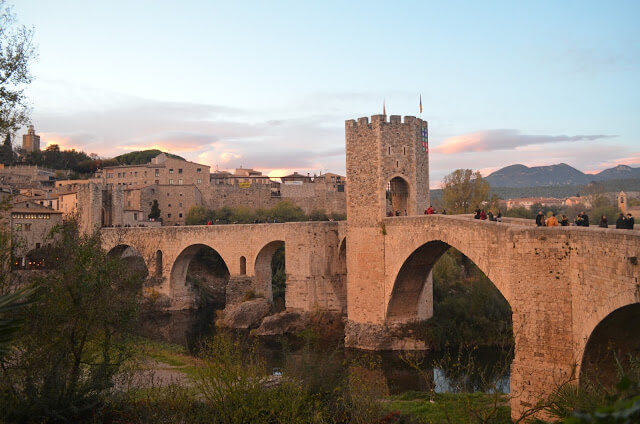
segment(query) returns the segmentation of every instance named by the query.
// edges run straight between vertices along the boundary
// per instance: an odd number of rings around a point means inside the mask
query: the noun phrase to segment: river
[[[366,364],[377,371],[386,384],[390,394],[398,394],[409,391],[426,391],[433,390],[438,393],[468,391],[494,391],[509,392],[509,372],[510,356],[502,348],[478,348],[465,350],[432,351],[417,353],[389,352],[369,352],[346,348],[337,340],[329,341],[316,339],[310,334],[304,333],[300,336],[260,337],[259,350],[272,374],[285,373],[293,367],[302,368],[304,373],[317,372],[327,376],[331,374],[342,375],[355,364]],[[145,315],[140,319],[139,334],[154,340],[184,345],[192,354],[196,354],[202,340],[214,334],[215,307],[206,309],[160,312]],[[238,332],[237,337],[247,337],[246,333]],[[410,363],[419,368],[412,367]]]

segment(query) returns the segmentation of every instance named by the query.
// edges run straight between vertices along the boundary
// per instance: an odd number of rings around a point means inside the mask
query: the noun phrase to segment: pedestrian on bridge
[[[634,218],[631,213],[627,213],[626,224],[626,228],[628,229],[632,229],[633,231],[635,222]]]
[[[536,217],[536,224],[538,227],[545,226],[545,219],[544,215],[542,211],[539,211]]]
[[[549,227],[553,227],[558,226],[558,221],[556,217],[555,218],[555,213],[552,213],[552,216],[546,220],[546,226]]]
[[[608,221],[606,216],[604,215],[603,214],[599,223],[599,227],[602,228],[608,228]]]

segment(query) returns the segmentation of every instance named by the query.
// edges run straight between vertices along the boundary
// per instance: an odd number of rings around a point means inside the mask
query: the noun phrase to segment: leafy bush
[[[80,235],[75,220],[61,225],[53,242],[57,257],[53,270],[34,279],[37,300],[19,311],[24,324],[22,332],[15,340],[14,349],[4,358],[0,383],[0,415],[9,422],[54,422],[80,420],[99,411],[113,385],[113,379],[131,353],[125,343],[128,335],[132,334],[141,287],[140,275],[129,272],[118,259],[111,258],[101,249],[99,232],[86,236]]]

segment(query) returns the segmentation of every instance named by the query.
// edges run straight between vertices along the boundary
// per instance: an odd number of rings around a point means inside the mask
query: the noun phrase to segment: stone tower
[[[23,143],[22,148],[28,153],[36,151],[40,151],[40,136],[35,134],[35,130],[33,125],[30,125],[28,129],[28,133],[23,135]]]
[[[422,214],[429,204],[428,125],[426,121],[406,115],[403,123],[400,116],[391,116],[387,123],[385,115],[373,115],[370,121],[367,117],[346,121],[346,172],[349,186],[347,192],[347,261],[348,279],[347,290],[349,323],[346,332],[346,342],[354,347],[368,344],[357,340],[364,333],[383,333],[387,321],[385,300],[389,294],[385,292],[385,231],[384,220],[397,218],[384,218],[390,213],[401,216]]]

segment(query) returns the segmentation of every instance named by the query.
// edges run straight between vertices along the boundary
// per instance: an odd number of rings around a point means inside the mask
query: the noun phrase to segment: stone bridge
[[[515,416],[569,377],[574,370],[578,376],[587,344],[597,326],[610,316],[630,305],[640,306],[640,232],[630,230],[572,227],[537,228],[529,225],[501,223],[475,220],[460,216],[431,215],[387,218],[365,238],[379,242],[365,244],[352,241],[362,236],[361,231],[348,230],[345,222],[330,222],[142,228],[106,228],[102,230],[104,245],[107,249],[133,248],[143,257],[150,272],[162,280],[158,290],[171,298],[173,309],[191,306],[193,298],[185,279],[188,263],[200,247],[208,246],[217,251],[226,263],[233,284],[237,279],[252,278],[255,290],[270,294],[271,258],[276,248],[284,243],[285,249],[287,286],[286,309],[302,311],[327,310],[344,312],[348,320],[346,339],[348,345],[368,349],[383,349],[392,346],[386,334],[393,325],[430,317],[432,313],[432,290],[430,272],[437,259],[450,247],[454,247],[473,261],[497,287],[512,308],[515,351],[511,372],[512,411]],[[384,274],[384,282],[366,276]],[[352,269],[360,278],[352,278]]]
[[[161,282],[157,289],[170,300],[170,307],[177,308],[193,305],[193,293],[185,279],[190,260],[203,245],[218,251],[229,270],[231,287],[249,281],[255,291],[271,298],[271,259],[276,249],[284,244],[286,268],[286,309],[303,311],[326,310],[346,312],[345,344],[364,349],[400,348],[406,340],[393,335],[397,324],[428,318],[433,314],[431,271],[435,262],[451,246],[472,260],[498,288],[512,309],[515,354],[511,370],[512,417],[516,417],[535,403],[590,362],[590,352],[607,346],[607,341],[619,333],[623,342],[640,352],[640,265],[640,231],[573,227],[538,228],[517,223],[479,221],[460,216],[422,215],[422,211],[429,203],[429,153],[428,122],[414,117],[377,115],[346,121],[347,222],[333,222],[146,228],[103,228],[104,247],[128,256],[135,252],[143,257],[149,270]],[[404,217],[385,218],[394,213]]]
[[[157,227],[102,228],[103,244],[107,250],[125,256],[137,255],[142,258],[149,273],[157,282],[153,289],[170,300],[169,309],[187,309],[193,307],[196,301],[193,287],[187,284],[186,277],[189,264],[196,253],[203,247],[209,247],[220,255],[228,270],[231,285],[251,279],[253,291],[266,297],[271,298],[271,260],[277,248],[285,246],[287,309],[301,311],[326,310],[346,312],[346,265],[345,248],[346,222],[330,222],[324,223],[299,223]]]

